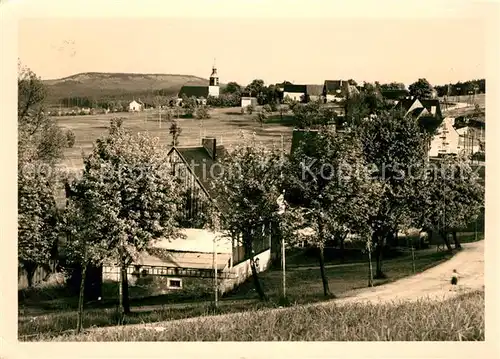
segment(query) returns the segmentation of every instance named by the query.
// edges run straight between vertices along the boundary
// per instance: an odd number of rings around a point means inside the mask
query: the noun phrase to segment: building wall
[[[286,100],[287,97],[291,99],[292,100],[296,101],[301,102],[303,97],[305,96],[305,93],[297,93],[285,92],[284,91],[283,96]]]
[[[243,97],[241,100],[241,107],[245,108],[246,107],[250,105],[257,106],[257,99],[255,98],[247,98]]]
[[[218,85],[216,86],[209,86],[209,96],[218,97],[219,97],[219,87]]]
[[[454,118],[445,118],[441,125],[438,129],[436,134],[431,141],[429,153],[429,157],[436,157],[442,154],[456,154],[460,153],[459,142],[459,134],[455,128],[453,127],[454,123]]]
[[[231,290],[238,285],[242,284],[244,282],[252,275],[250,263],[250,258],[232,267],[230,270],[231,276],[234,278],[222,280],[219,286],[221,293],[227,292]],[[263,252],[256,255],[255,259],[258,264],[257,268],[258,272],[266,271],[269,267],[271,259],[271,250],[269,249]]]
[[[129,104],[129,111],[130,111],[134,112],[141,111],[141,105],[139,103],[133,102]]]
[[[326,101],[329,102],[337,102],[342,101],[346,98],[342,97],[344,96],[338,95],[327,94],[326,97]]]

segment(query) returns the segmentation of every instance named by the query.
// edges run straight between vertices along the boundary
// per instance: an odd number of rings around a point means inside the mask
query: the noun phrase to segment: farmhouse
[[[349,85],[348,81],[340,80],[325,80],[323,87],[323,97],[325,102],[337,102],[345,100],[349,95],[359,94],[359,90],[353,85]]]
[[[212,181],[216,178],[221,168],[217,163],[217,161],[227,155],[227,151],[223,145],[217,145],[215,138],[202,138],[202,146],[193,146],[185,147],[173,146],[168,153],[169,160],[175,175],[180,178],[182,182],[190,191],[192,198],[186,214],[191,218],[198,216],[203,210],[203,201],[211,198],[215,196],[216,192],[212,185]]]
[[[182,86],[179,92],[177,97],[179,103],[184,96],[190,98],[194,96],[199,104],[205,104],[209,96],[214,97],[219,97],[219,91],[220,93],[219,84],[219,79],[215,65],[213,65],[212,72],[209,81],[209,86]]]
[[[304,85],[288,84],[288,83],[284,85],[283,96],[285,100],[287,99],[299,102],[306,102],[307,87],[308,86]]]
[[[136,112],[141,111],[144,109],[144,105],[139,99],[138,101],[134,100],[133,101],[129,103],[129,112]]]
[[[184,216],[194,222],[203,215],[207,201],[216,197],[218,193],[218,189],[214,187],[213,180],[219,175],[222,168],[218,161],[229,155],[225,147],[221,145],[217,145],[215,138],[202,138],[202,146],[190,147],[180,147],[176,146],[172,147],[168,154],[175,175],[178,176],[188,189],[189,198],[185,210]],[[253,251],[257,254],[268,251],[268,254],[264,254],[263,265],[267,266],[266,261],[270,261],[270,254],[271,228],[267,226],[262,228],[262,234],[260,241],[255,241]],[[248,259],[250,255],[240,243],[239,237],[233,239],[233,248],[236,248],[233,254],[233,261],[235,264]],[[217,204],[218,210],[223,214],[227,208],[227,204],[219,202]]]
[[[202,229],[190,229],[181,229],[179,237],[171,240],[160,239],[151,243],[150,249],[136,255],[133,262],[127,269],[128,280],[131,285],[137,285],[140,278],[162,276],[167,278],[166,290],[181,290],[185,286],[183,282],[194,278],[213,280],[217,268],[219,291],[225,293],[244,281],[251,275],[250,260],[241,254],[243,250],[236,238],[232,238],[227,232],[213,232]],[[264,250],[257,248],[255,261],[258,271],[265,271],[269,264],[270,252],[269,248]],[[119,267],[111,262],[103,267],[103,279],[114,281],[119,279]]]
[[[322,99],[323,90],[323,86],[321,85],[315,85],[309,84],[311,85],[306,85],[306,91],[307,101],[318,101]]]

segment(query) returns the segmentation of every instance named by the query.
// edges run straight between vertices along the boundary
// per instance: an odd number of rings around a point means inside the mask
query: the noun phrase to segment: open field
[[[131,304],[133,313],[125,319],[127,324],[149,323],[186,318],[204,316],[214,313],[210,306],[212,298],[210,287],[211,281],[207,281],[207,289],[191,298],[187,296],[181,297],[177,294],[158,295],[145,298],[134,298],[135,287],[131,287]],[[62,331],[75,329],[77,298],[58,298],[53,300],[20,302],[19,335],[27,340],[37,340],[39,334],[54,335]],[[270,302],[264,303],[259,301],[251,279],[221,299],[218,313],[227,313],[244,312],[264,308],[278,307],[281,285],[281,270],[268,270],[260,275],[263,286],[270,298]],[[326,299],[323,294],[319,267],[306,268],[296,267],[287,269],[287,295],[292,303],[301,304],[318,302]],[[349,294],[353,290],[367,287],[368,266],[366,262],[351,263],[343,265],[328,265],[326,269],[331,292],[340,298]],[[88,328],[94,326],[112,326],[117,324],[117,316],[115,310],[117,304],[114,298],[105,297],[106,301],[99,307],[88,304],[84,318],[84,326]],[[411,256],[408,252],[406,255],[387,260],[384,264],[384,270],[389,279],[375,280],[375,284],[378,286],[413,274]],[[450,258],[450,254],[432,249],[416,252],[415,270],[421,272]],[[117,285],[113,284],[114,288],[107,288],[106,293],[118,293]]]
[[[262,127],[255,120],[255,115],[242,115],[239,106],[235,108],[219,108],[210,110],[211,118],[203,120],[181,118],[177,120],[182,130],[179,140],[181,146],[193,146],[200,145],[200,138],[206,136],[216,137],[218,144],[233,145],[240,142],[241,133],[251,136],[255,131],[256,140],[270,144],[281,145],[281,135],[283,135],[285,149],[289,148],[291,141],[292,129],[289,118],[285,116],[282,123],[278,114],[273,114]],[[75,134],[76,138],[74,147],[65,151],[66,157],[63,164],[71,169],[80,169],[83,165],[81,153],[89,153],[95,140],[100,136],[106,133],[110,119],[117,117],[124,117],[124,126],[134,132],[141,132],[146,131],[160,138],[161,143],[166,146],[171,145],[171,136],[169,132],[169,122],[163,120],[160,125],[158,111],[146,111],[137,113],[123,113],[77,116],[56,117],[61,127],[72,130]]]

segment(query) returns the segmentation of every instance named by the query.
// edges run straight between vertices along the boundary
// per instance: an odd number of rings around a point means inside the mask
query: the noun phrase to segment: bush
[[[195,115],[197,119],[206,119],[210,118],[210,113],[209,115],[208,107],[204,105],[203,105],[196,107]]]
[[[254,111],[255,109],[254,105],[250,104],[251,105],[246,106],[246,112],[251,115]]]

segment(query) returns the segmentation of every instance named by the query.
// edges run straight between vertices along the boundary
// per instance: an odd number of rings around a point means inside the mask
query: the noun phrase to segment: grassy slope
[[[209,289],[201,296],[192,299],[200,302],[178,303],[182,300],[187,302],[190,298],[170,298],[172,295],[161,295],[134,301],[132,309],[134,313],[126,319],[126,323],[133,324],[155,322],[208,315],[211,311],[209,301],[213,298]],[[261,274],[262,283],[271,300],[267,303],[260,303],[250,279],[233,292],[221,300],[220,313],[244,312],[266,307],[276,307],[280,293],[281,283],[281,270],[270,270]],[[75,328],[76,318],[75,310],[76,301],[73,301],[72,308],[68,308],[66,302],[59,302],[60,310],[55,311],[55,306],[52,310],[30,315],[30,309],[26,307],[26,313],[19,316],[19,325],[18,329],[20,335],[34,335],[38,333],[59,332]],[[326,299],[322,294],[322,287],[319,268],[302,270],[298,268],[287,270],[287,293],[291,301],[297,304],[303,304],[321,301]],[[349,295],[350,290],[367,287],[368,267],[366,263],[358,263],[348,266],[331,267],[326,270],[329,281],[330,290],[337,296]],[[115,313],[115,304],[107,308],[86,309],[84,327],[97,326],[111,326],[117,324],[117,317]],[[407,256],[385,261],[384,270],[390,279],[375,281],[378,285],[413,274],[412,269],[411,257]],[[416,272],[420,272],[447,259],[450,255],[445,252],[437,252],[432,249],[416,252]],[[112,292],[117,293],[117,288]],[[173,302],[178,304],[167,304]]]
[[[163,330],[153,330],[144,328],[118,327],[85,333],[81,335],[65,335],[52,339],[58,341],[285,341],[434,341],[485,340],[484,292],[475,292],[461,295],[443,302],[421,300],[414,302],[402,302],[387,304],[357,304],[318,306],[305,307],[301,306],[272,311],[254,311],[243,313],[237,318],[207,317],[196,321],[180,322]]]
[[[73,96],[95,98],[96,100],[108,97],[127,99],[135,93],[140,94],[162,89],[171,94],[176,94],[183,85],[208,85],[208,80],[199,77],[188,75],[160,74],[106,73],[95,73],[86,73],[76,74],[65,78],[52,80],[45,80],[44,83],[47,87],[48,93],[48,102],[54,104],[58,104],[62,98]]]

